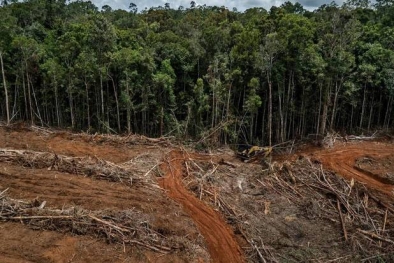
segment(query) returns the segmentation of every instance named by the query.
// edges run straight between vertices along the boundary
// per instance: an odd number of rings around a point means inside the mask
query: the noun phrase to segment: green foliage
[[[257,89],[259,86],[259,82],[261,81],[257,78],[252,78],[248,84],[249,89],[249,93],[246,100],[245,105],[245,107],[246,111],[253,114],[257,113],[258,109],[261,107],[262,103],[262,101],[259,95],[257,95]]]
[[[212,141],[226,143],[236,140],[245,130],[250,141],[274,143],[315,132],[324,133],[329,129],[346,129],[388,127],[394,123],[393,108],[394,84],[394,11],[392,1],[378,0],[374,5],[366,0],[349,0],[340,7],[334,3],[323,5],[313,12],[306,11],[301,4],[288,1],[267,11],[259,6],[242,12],[221,7],[200,5],[193,1],[190,7],[175,10],[168,4],[139,12],[136,4],[130,3],[129,10],[114,10],[107,5],[100,10],[90,1],[33,1],[8,1],[0,7],[0,49],[4,62],[4,74],[15,120],[33,121],[39,117],[43,124],[89,130],[111,131],[115,127],[120,131],[139,132],[153,137],[169,133],[194,139],[210,130],[219,129]],[[0,117],[5,118],[4,96],[0,96]],[[7,91],[0,88],[1,95]]]

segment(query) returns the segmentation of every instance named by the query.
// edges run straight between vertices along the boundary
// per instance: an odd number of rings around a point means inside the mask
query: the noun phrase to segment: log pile
[[[168,147],[173,145],[172,141],[175,137],[167,137],[151,138],[143,135],[133,134],[129,134],[125,136],[114,135],[110,134],[97,134],[92,135],[84,133],[74,134],[71,136],[74,138],[80,138],[86,141],[91,141],[97,143],[105,143],[113,145],[142,145],[157,146],[159,145],[164,147]]]
[[[283,166],[278,166],[272,174],[260,183],[267,189],[274,189],[281,195],[285,196],[291,202],[303,208],[309,213],[311,217],[323,219],[340,225],[344,241],[351,245],[355,252],[368,258],[378,254],[384,255],[388,253],[386,256],[394,253],[394,226],[388,223],[394,221],[394,206],[386,200],[392,200],[393,196],[388,196],[367,188],[365,185],[355,182],[354,180],[348,181],[331,172],[324,171],[321,164],[312,162],[306,158],[291,165],[291,169],[283,169]],[[313,211],[305,204],[305,200],[315,200],[316,207]]]
[[[169,147],[175,145],[175,136],[162,136],[157,138],[153,138],[142,135],[130,133],[125,135],[109,134],[103,134],[97,133],[93,134],[85,133],[74,133],[63,130],[57,130],[49,128],[33,125],[28,125],[24,123],[15,123],[8,126],[0,122],[0,127],[11,130],[15,130],[22,131],[22,130],[31,131],[43,137],[56,136],[60,136],[71,140],[76,139],[80,139],[87,142],[91,142],[112,145],[116,146],[123,145],[141,145],[156,146]]]
[[[233,167],[227,165],[203,162],[189,159],[186,163],[187,176],[184,182],[195,195],[217,207],[238,232],[243,236],[248,243],[247,256],[253,262],[279,262],[286,257],[284,253],[274,249],[275,245],[274,240],[281,237],[265,237],[269,223],[278,224],[284,228],[293,220],[300,220],[313,229],[320,229],[321,222],[332,226],[343,243],[341,248],[361,260],[374,260],[377,255],[382,259],[390,261],[394,252],[394,207],[391,202],[387,202],[390,198],[372,190],[354,181],[348,181],[330,172],[323,170],[321,163],[314,163],[306,157],[293,162],[273,163],[271,169],[263,171],[245,171],[245,166]],[[283,208],[293,211],[297,215],[282,218]],[[334,258],[327,257],[321,260],[336,260],[347,255],[342,255]],[[282,207],[282,211],[271,212],[273,208]],[[297,241],[287,241],[294,242],[291,246],[297,246]],[[251,165],[246,169],[255,169]],[[299,247],[300,251],[308,248]],[[277,222],[284,219],[283,223]],[[297,259],[303,261],[307,259]]]
[[[110,181],[120,181],[133,179],[136,183],[138,180],[131,171],[113,163],[94,157],[72,157],[46,152],[41,152],[26,150],[22,150],[0,149],[0,162],[9,162],[20,165],[24,167],[35,168],[45,168],[49,170],[54,170],[67,173],[87,176]]]
[[[173,238],[168,238],[153,230],[146,215],[135,209],[114,212],[112,211],[88,211],[81,208],[73,207],[60,209],[55,209],[45,208],[45,202],[41,202],[37,200],[29,201],[15,200],[7,197],[5,193],[7,190],[0,192],[0,221],[14,221],[21,222],[25,225],[33,229],[40,230],[52,230],[72,233],[76,235],[89,235],[95,237],[99,237],[110,243],[128,244],[140,246],[161,253],[166,253],[180,249],[184,247],[180,241]]]

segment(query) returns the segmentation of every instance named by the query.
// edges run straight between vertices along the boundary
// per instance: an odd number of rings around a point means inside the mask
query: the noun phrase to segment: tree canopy
[[[0,118],[8,123],[17,120],[78,130],[106,132],[133,132],[151,136],[173,135],[185,139],[198,139],[210,132],[217,143],[243,142],[247,143],[272,144],[313,134],[322,134],[335,130],[359,133],[373,129],[388,129],[394,127],[394,8],[393,1],[379,0],[373,5],[365,0],[350,0],[339,6],[334,3],[323,5],[311,13],[300,4],[288,2],[270,9],[252,8],[243,12],[215,6],[199,6],[192,0],[190,7],[173,9],[170,3],[140,11],[135,3],[130,3],[129,10],[114,10],[108,5],[98,8],[89,1],[27,0],[22,2],[2,0],[0,8]]]

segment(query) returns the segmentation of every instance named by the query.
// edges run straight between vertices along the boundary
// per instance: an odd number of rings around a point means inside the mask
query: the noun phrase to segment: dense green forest
[[[2,0],[0,10],[0,60],[1,64],[0,117],[4,122],[26,121],[46,126],[68,128],[90,132],[137,133],[149,136],[175,136],[181,139],[198,139],[208,135],[217,143],[232,143],[240,141],[270,145],[295,138],[302,138],[311,134],[325,134],[330,131],[345,131],[349,133],[361,133],[376,129],[394,128],[394,0],[378,0],[373,4],[365,0],[350,0],[341,6],[334,3],[322,6],[313,12],[305,10],[300,4],[287,2],[271,9],[253,8],[243,12],[215,6],[197,6],[193,0],[189,7],[171,8],[171,3],[141,11],[131,2],[129,10],[114,10],[109,6],[97,7],[89,1],[27,0],[21,2]]]

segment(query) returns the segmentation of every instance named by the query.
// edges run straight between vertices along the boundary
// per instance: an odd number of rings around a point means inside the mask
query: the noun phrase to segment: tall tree
[[[272,129],[273,113],[272,115],[273,109],[273,98],[272,94],[273,86],[273,69],[275,61],[277,57],[283,48],[283,44],[279,38],[278,33],[274,32],[274,33],[267,34],[264,38],[263,43],[260,47],[260,53],[258,57],[257,63],[257,67],[261,70],[263,74],[266,78],[268,86],[268,143],[270,147],[272,144],[272,136],[273,132]]]
[[[7,84],[5,76],[4,67],[3,58],[3,54],[1,50],[0,51],[0,62],[2,75],[4,91],[5,96],[6,112],[6,124],[9,125],[10,123],[10,115],[9,100],[8,93]]]

